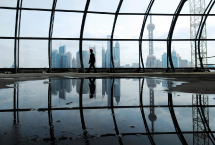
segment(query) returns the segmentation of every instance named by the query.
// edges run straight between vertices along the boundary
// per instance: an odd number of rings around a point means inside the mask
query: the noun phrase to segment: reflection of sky
[[[20,36],[23,37],[27,36],[38,37],[48,37],[49,24],[51,12],[49,11],[38,11],[22,10]],[[48,67],[48,40],[43,40],[47,45],[43,45],[41,40],[20,40],[26,42],[21,42],[20,51],[20,67]],[[81,26],[83,13],[65,12],[55,12],[55,15],[53,31],[53,37],[68,38],[80,38],[80,28]],[[100,14],[94,14],[88,13],[86,19],[83,37],[88,38],[105,38],[111,34],[113,21],[114,21],[114,15]],[[143,19],[143,15],[119,15],[117,21],[114,33],[114,38],[137,39],[139,38],[140,31]],[[1,18],[0,26],[2,29],[0,30],[1,36],[14,36],[15,20],[16,10],[11,10],[1,9],[0,19]],[[121,56],[121,64],[123,65],[138,62],[138,59],[134,59],[139,55],[138,50],[138,42],[132,42],[127,41],[123,42],[120,42]],[[159,39],[166,39],[167,37],[172,20],[172,16],[153,16],[152,20],[155,25],[155,29],[153,33],[154,38]],[[13,63],[13,56],[14,40],[0,40],[0,45],[2,49],[2,53],[0,53],[1,59],[0,67],[10,67]],[[190,39],[190,16],[179,16],[178,20],[173,33],[173,38],[180,39]],[[124,0],[119,13],[145,13],[150,0],[135,0],[135,3],[131,0]],[[88,11],[115,12],[119,4],[119,0],[91,0]],[[158,13],[173,14],[181,0],[168,1],[170,0],[160,0],[154,2],[151,11],[153,13]],[[87,0],[58,0],[57,2],[56,9],[71,10],[79,10],[83,11]],[[184,59],[191,60],[190,51],[190,42],[178,41],[173,43],[173,46],[177,53]],[[28,8],[42,8],[51,9],[53,0],[37,0],[36,2],[33,0],[23,0],[23,7]],[[96,46],[97,56],[96,60],[101,60],[102,48],[102,44],[107,50],[106,41],[101,42],[97,41],[83,41],[83,50],[88,50],[90,46]],[[154,43],[154,55],[161,60],[161,56],[166,50],[166,42],[156,41]],[[69,50],[74,58],[79,48],[75,41],[70,41],[62,40],[61,44],[66,45],[68,52]],[[207,38],[210,38],[214,39],[214,25],[215,21],[212,16],[209,16],[207,20]],[[0,6],[5,6],[16,7],[17,0],[5,1],[0,1]],[[145,63],[148,53],[148,42],[143,41],[143,57]],[[214,42],[210,41],[207,46],[208,55],[213,53]],[[187,1],[184,6],[181,12],[183,14],[189,14],[189,1]],[[58,49],[61,41],[54,40],[52,45],[54,49]],[[148,32],[145,28],[143,36],[144,40],[148,38]],[[213,63],[214,59],[208,59],[208,63]],[[31,45],[32,41],[38,44],[37,46]],[[97,66],[101,67],[101,61],[98,61]],[[215,11],[215,7],[211,11],[212,15]],[[209,2],[209,0],[205,0],[206,6]],[[145,24],[149,24],[149,18]],[[133,55],[125,55],[129,53]],[[183,53],[188,51],[190,53]]]
[[[97,137],[107,134],[116,134],[116,130],[114,130],[114,126],[113,115],[115,116],[116,121],[119,133],[121,136],[125,133],[146,133],[144,124],[140,108],[136,107],[137,108],[115,108],[113,114],[111,109],[83,109],[84,121],[88,134]],[[44,82],[50,81],[46,79],[47,80],[30,81],[20,82],[18,86],[19,92],[19,109],[29,108],[37,109],[40,108],[47,108],[48,104],[48,84]],[[48,111],[44,111],[31,110],[33,111],[19,112],[19,131],[22,137],[33,138],[50,138],[49,128]],[[56,138],[64,137],[81,138],[83,137],[80,114],[80,110],[52,110],[52,114],[54,129],[54,133]],[[120,100],[117,106],[115,98],[113,99],[114,103],[113,105],[117,107],[122,106],[139,106],[139,79],[134,79],[120,79],[120,87],[115,87],[120,89]],[[153,80],[147,77],[148,81],[144,80],[143,95],[143,105],[149,105],[149,87],[156,86],[153,87],[154,93],[154,105],[168,105],[168,93],[163,90],[167,89],[165,85],[168,80],[152,78]],[[154,111],[157,118],[154,122],[154,132],[175,132],[175,131],[170,112],[168,107],[155,107]],[[76,88],[80,88],[80,83],[72,86],[71,90],[67,90],[65,99],[58,98],[59,93],[52,96],[52,108],[68,107],[70,108],[75,107],[79,107],[79,94]],[[102,96],[102,79],[96,79],[96,98],[89,99],[89,90],[83,94],[83,107],[104,107],[109,105],[108,93]],[[174,111],[179,125],[182,132],[185,131],[193,131],[192,107],[174,107]],[[0,127],[1,129],[0,134],[4,134],[6,132],[5,138],[9,138],[9,136],[14,136],[13,131],[13,112],[0,112]],[[0,90],[0,109],[13,109],[13,88]],[[173,105],[192,105],[192,94],[175,92],[173,95]],[[172,135],[153,135],[156,144],[171,144],[176,140],[175,144],[180,144],[177,135]],[[135,138],[136,143],[145,140],[149,140],[143,135],[137,135],[135,136],[126,136],[122,136],[122,141],[132,142]],[[209,107],[209,124],[213,132],[215,129],[215,112],[214,107]],[[144,107],[145,116],[150,132],[152,128],[152,123],[147,116],[150,114],[150,107]],[[214,95],[208,95],[209,101],[209,105],[214,105]],[[192,142],[192,135],[185,135],[186,140],[190,143]],[[150,82],[157,83],[155,85],[146,84]],[[171,84],[174,86],[175,82],[170,80]],[[72,79],[63,79],[68,80],[72,83]],[[90,87],[87,83],[84,87]],[[101,140],[105,140],[102,136]],[[79,81],[75,80],[76,84]],[[142,78],[140,82],[142,83]]]

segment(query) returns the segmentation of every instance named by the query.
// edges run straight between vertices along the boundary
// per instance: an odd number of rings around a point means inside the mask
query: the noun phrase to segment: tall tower
[[[155,68],[156,66],[156,62],[155,64],[156,58],[157,57],[152,54],[154,54],[153,47],[153,41],[149,41],[149,55],[147,56],[146,65],[147,68]],[[148,33],[149,39],[153,39],[153,31],[155,28],[155,26],[152,22],[152,17],[150,14],[150,22],[147,27],[148,31]]]
[[[205,0],[190,0],[190,14],[203,14],[205,9]],[[201,18],[203,16],[199,15],[197,16],[190,16],[190,37],[191,39],[195,39],[197,34],[198,29],[200,24]],[[200,52],[201,56],[203,59],[203,64],[207,64],[207,41],[201,41],[200,44]],[[194,67],[195,65],[195,41],[191,41],[191,66]],[[207,36],[206,31],[206,23],[203,28],[202,36],[201,37],[202,39],[206,39]],[[197,64],[199,64],[199,59],[197,59]],[[196,58],[198,58],[197,56]]]

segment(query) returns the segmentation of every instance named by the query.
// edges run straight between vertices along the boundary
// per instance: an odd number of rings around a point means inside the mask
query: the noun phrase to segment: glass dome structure
[[[85,72],[85,68],[88,68],[89,49],[93,49],[96,57],[96,68],[103,70],[109,70],[109,72],[116,72],[122,69],[134,68],[139,72],[144,72],[149,68],[159,68],[172,71],[178,71],[175,69],[182,68],[199,69],[203,71],[206,68],[212,68],[215,64],[213,55],[215,42],[215,32],[214,23],[215,9],[213,0],[176,0],[172,1],[166,0],[161,0],[157,1],[153,0],[64,0],[35,0],[2,0],[0,3],[0,16],[1,20],[0,25],[0,44],[1,48],[0,59],[0,69],[3,70],[7,69],[16,72],[25,69],[44,69],[50,72],[61,69],[79,70],[81,72]],[[147,65],[147,61],[148,56],[153,56],[153,65]],[[193,6],[194,1],[198,1],[199,5]],[[192,8],[196,7],[195,12]],[[174,54],[171,53],[174,49]]]

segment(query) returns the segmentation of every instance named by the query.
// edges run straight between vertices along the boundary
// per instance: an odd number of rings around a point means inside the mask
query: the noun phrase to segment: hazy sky
[[[48,40],[20,40],[20,67],[48,67]],[[51,12],[39,11],[31,11],[23,10],[22,13],[20,37],[48,37],[50,18]],[[54,21],[53,38],[80,38],[80,30],[82,21],[83,13],[61,12],[56,12]],[[107,38],[107,35],[111,35],[112,28],[114,19],[114,15],[98,14],[87,14],[83,37],[86,38]],[[119,15],[117,21],[114,34],[114,38],[123,39],[138,39],[139,37],[144,16],[138,15]],[[121,65],[127,64],[131,64],[138,61],[138,54],[139,52],[138,41],[120,41]],[[7,36],[14,37],[16,10],[10,10],[0,9],[0,36]],[[166,39],[168,35],[172,19],[172,16],[153,16],[152,21],[155,25],[155,29],[153,33],[155,39]],[[2,52],[0,54],[0,67],[10,67],[13,63],[13,58],[14,40],[0,40],[0,44]],[[183,39],[190,38],[190,16],[179,16],[173,35],[173,39]],[[144,13],[146,10],[150,0],[124,0],[120,12],[123,13]],[[119,0],[91,0],[89,10],[90,11],[115,12],[118,6]],[[176,0],[172,1],[168,0],[156,0],[151,10],[152,13],[174,13],[180,1],[181,0]],[[58,0],[57,3],[56,9],[77,10],[84,10],[86,2],[86,0]],[[90,46],[96,46],[96,52],[97,66],[101,68],[102,46],[107,49],[107,41],[83,41],[83,50],[88,50]],[[178,54],[184,59],[191,60],[190,41],[171,42],[172,44]],[[72,57],[76,57],[76,53],[79,49],[79,41],[65,40],[53,40],[53,49],[58,49],[60,45],[66,45],[66,51],[70,51],[72,53]],[[43,8],[52,9],[52,0],[23,0],[23,7],[30,8]],[[166,50],[167,45],[165,41],[154,41],[154,55],[161,60],[161,56]],[[215,37],[215,20],[213,15],[207,18],[207,38],[214,39]],[[16,7],[16,0],[0,0],[0,6],[5,6]],[[143,41],[143,58],[145,64],[148,54],[148,41]],[[213,52],[214,41],[207,42],[208,56],[214,56]],[[189,14],[189,1],[187,1],[184,6],[181,13],[185,13]],[[148,39],[148,29],[144,30],[143,38]],[[215,63],[215,59],[208,59],[208,63]],[[215,8],[213,8],[211,14],[215,14]],[[205,0],[206,6],[209,2],[209,0]],[[146,24],[149,25],[149,18]]]

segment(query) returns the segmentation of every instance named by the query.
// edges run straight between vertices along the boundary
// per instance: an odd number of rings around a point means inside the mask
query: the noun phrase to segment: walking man
[[[88,71],[87,72],[88,74],[91,68],[92,66],[94,70],[94,73],[98,73],[97,72],[95,68],[95,56],[93,52],[93,49],[90,49],[90,56],[89,63],[90,65]]]

